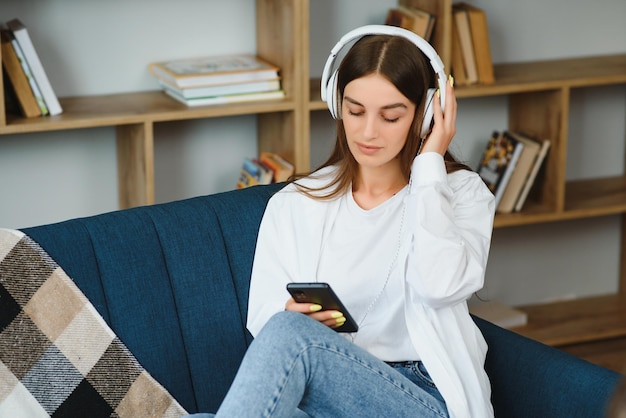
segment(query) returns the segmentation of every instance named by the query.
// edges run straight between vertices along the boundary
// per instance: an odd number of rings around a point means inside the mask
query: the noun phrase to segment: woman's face
[[[415,105],[400,92],[390,81],[378,74],[371,74],[351,81],[345,86],[341,110],[343,123],[349,148],[356,161],[363,167],[381,167],[391,164],[398,164],[396,157],[404,145],[415,114]]]

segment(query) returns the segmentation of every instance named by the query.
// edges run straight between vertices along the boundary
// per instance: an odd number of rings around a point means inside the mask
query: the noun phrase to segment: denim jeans
[[[216,416],[232,418],[281,417],[289,418],[305,416],[338,418],[343,417],[447,417],[448,413],[444,402],[421,362],[385,363],[347,340],[328,327],[302,314],[284,311],[274,315],[257,336],[248,349],[233,383]],[[213,414],[195,414],[194,417],[209,417]]]

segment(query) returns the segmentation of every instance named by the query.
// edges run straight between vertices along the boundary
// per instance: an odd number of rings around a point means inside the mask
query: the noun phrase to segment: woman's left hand
[[[442,110],[440,100],[434,100],[433,116],[434,124],[430,134],[425,140],[421,152],[435,152],[444,155],[456,132],[457,101],[454,92],[453,85],[454,81],[451,75],[445,85],[445,114]]]

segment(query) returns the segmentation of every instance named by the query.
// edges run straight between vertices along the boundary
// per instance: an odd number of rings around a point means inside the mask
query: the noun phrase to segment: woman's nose
[[[365,139],[372,139],[378,137],[378,118],[373,115],[367,115],[365,119],[365,123],[363,135],[364,135]]]

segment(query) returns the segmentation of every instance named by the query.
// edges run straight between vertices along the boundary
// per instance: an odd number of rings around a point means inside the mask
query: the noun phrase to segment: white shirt
[[[248,329],[255,336],[272,315],[283,310],[289,295],[285,289],[287,282],[326,282],[331,285],[359,325],[359,332],[346,336],[383,361],[422,360],[445,400],[451,417],[493,417],[490,399],[490,384],[483,367],[487,348],[483,337],[469,315],[466,300],[482,287],[490,244],[494,212],[494,197],[476,173],[464,170],[447,174],[442,156],[436,153],[424,153],[417,156],[412,166],[411,184],[382,204],[370,210],[360,208],[349,193],[332,200],[315,200],[297,191],[296,185],[290,184],[270,199],[260,226],[252,274],[248,311]],[[297,182],[315,187],[326,184],[334,168],[330,167]]]

